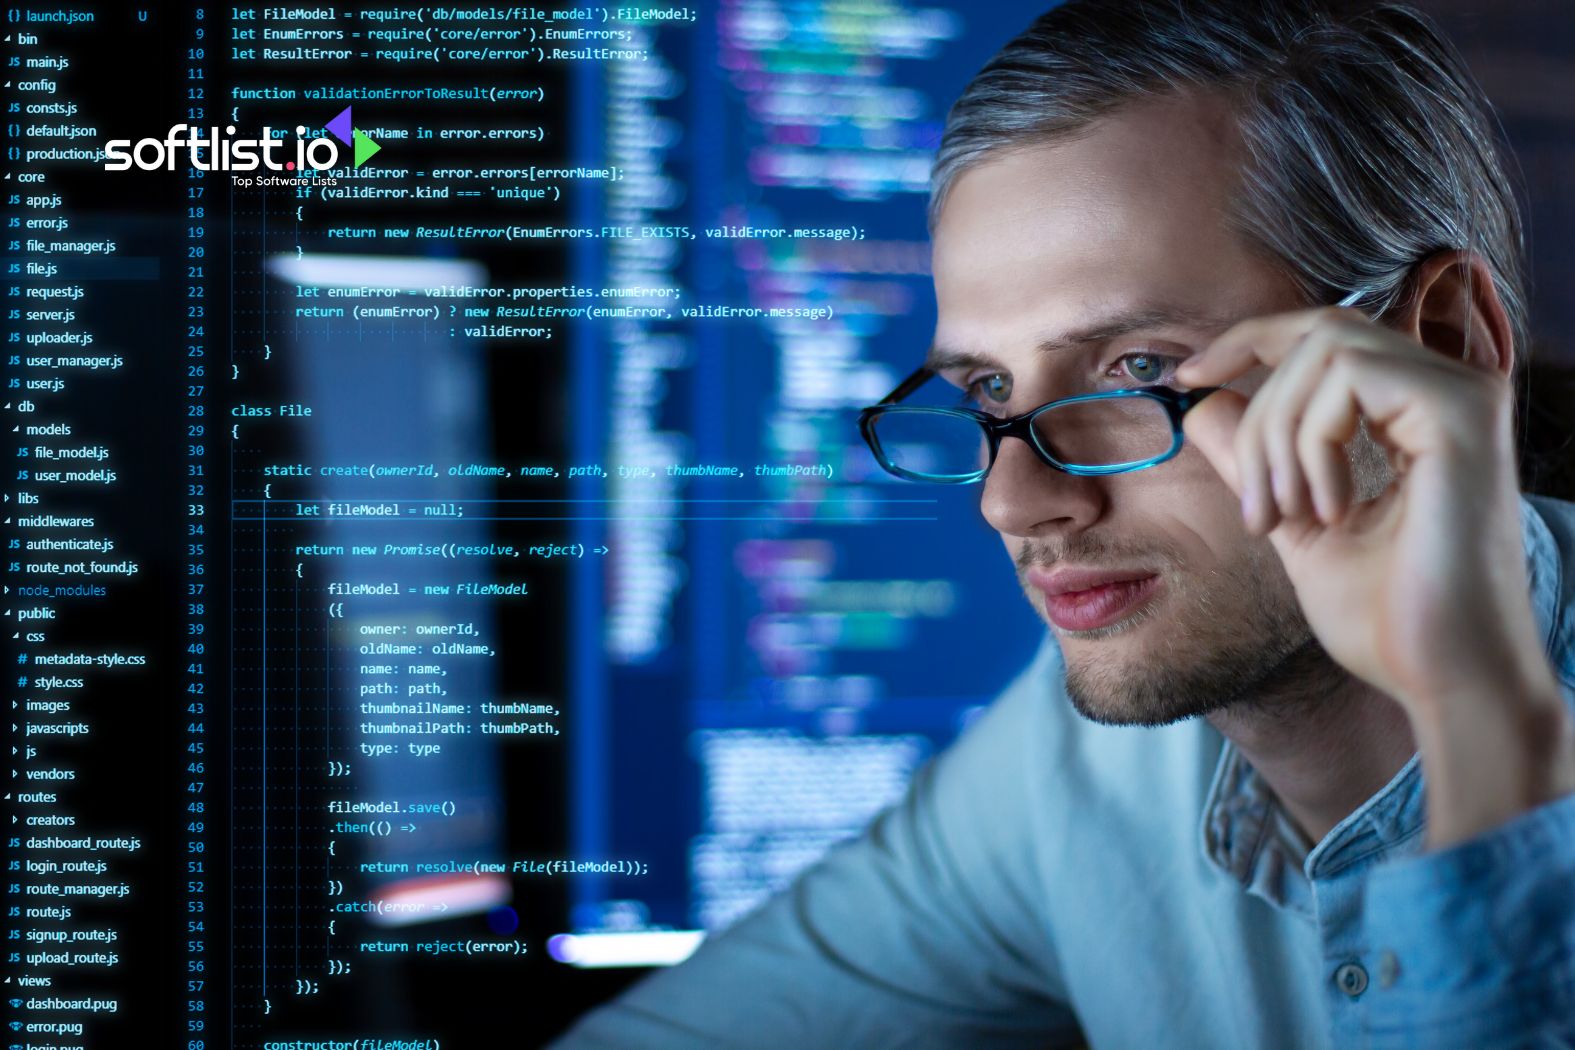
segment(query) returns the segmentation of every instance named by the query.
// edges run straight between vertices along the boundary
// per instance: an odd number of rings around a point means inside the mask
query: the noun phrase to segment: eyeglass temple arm
[[[917,371],[896,385],[896,389],[876,401],[877,405],[893,405],[925,384],[937,373],[926,365],[920,365]]]
[[[926,366],[921,366],[907,377],[892,391],[878,402],[879,405],[889,405],[902,400],[935,375],[934,371]]]

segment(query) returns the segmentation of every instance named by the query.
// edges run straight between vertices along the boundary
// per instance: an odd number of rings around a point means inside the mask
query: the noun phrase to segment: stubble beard
[[[1147,543],[1137,546],[1092,540],[1086,535],[1055,551],[1025,546],[1016,557],[1020,581],[1028,567],[1066,560],[1082,564],[1143,565],[1156,567],[1164,583],[1163,591],[1128,617],[1103,628],[1061,636],[1068,698],[1081,716],[1103,724],[1159,726],[1238,706],[1273,710],[1273,697],[1313,697],[1338,683],[1340,672],[1312,633],[1277,555],[1266,542],[1254,544],[1243,558],[1204,573],[1187,571],[1178,552]],[[1143,651],[1118,636],[1144,634]],[[1023,586],[1037,610],[1036,590]]]

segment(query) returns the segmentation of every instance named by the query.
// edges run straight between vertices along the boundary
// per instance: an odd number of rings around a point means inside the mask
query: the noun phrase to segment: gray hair
[[[1198,89],[1221,92],[1232,105],[1246,156],[1231,221],[1253,246],[1278,262],[1311,303],[1329,303],[1359,289],[1358,306],[1377,316],[1405,301],[1414,265],[1440,250],[1466,249],[1482,256],[1508,316],[1517,356],[1530,344],[1523,224],[1492,107],[1453,47],[1426,15],[1404,4],[1300,0],[1072,0],[1047,12],[1007,45],[976,75],[949,113],[931,178],[930,221],[932,231],[952,185],[965,170],[998,153],[1070,136],[1125,102]]]

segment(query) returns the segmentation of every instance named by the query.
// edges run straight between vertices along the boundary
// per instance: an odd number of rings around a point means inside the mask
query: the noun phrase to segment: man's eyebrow
[[[1229,326],[1233,317],[1188,307],[1166,305],[1150,305],[1122,310],[1077,329],[1041,339],[1035,349],[1041,352],[1056,352],[1099,344],[1140,331],[1162,328],[1187,328],[1202,331],[1219,331]],[[999,359],[983,353],[931,346],[924,365],[933,371],[982,367],[1004,368]]]
[[[949,349],[931,345],[924,362],[924,367],[933,372],[938,373],[949,370],[964,370],[976,368],[989,368],[1004,369],[1004,365],[997,359],[989,355],[981,353]]]
[[[1231,318],[1190,307],[1167,305],[1150,305],[1123,310],[1079,329],[1041,340],[1035,348],[1042,352],[1053,352],[1102,343],[1140,331],[1162,328],[1185,328],[1201,330],[1218,330],[1228,326]]]

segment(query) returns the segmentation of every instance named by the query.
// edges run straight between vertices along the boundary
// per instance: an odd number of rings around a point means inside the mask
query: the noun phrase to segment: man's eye
[[[1145,385],[1164,383],[1181,361],[1176,357],[1148,352],[1135,352],[1123,355],[1114,363],[1111,370],[1112,374],[1129,378]]]
[[[998,404],[1003,404],[1010,400],[1012,389],[1011,377],[997,373],[982,377],[968,384],[965,392],[977,402],[989,401]]]

